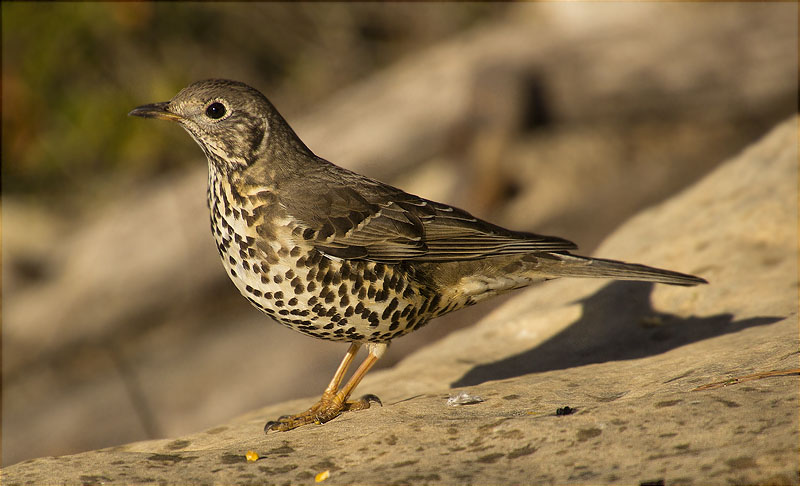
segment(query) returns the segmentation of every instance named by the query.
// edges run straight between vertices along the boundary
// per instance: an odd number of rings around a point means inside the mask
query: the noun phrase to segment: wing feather
[[[559,238],[509,230],[479,219],[463,210],[406,193],[401,190],[331,165],[326,169],[336,172],[325,177],[325,184],[313,184],[323,190],[321,194],[314,194],[314,201],[296,197],[286,199],[285,205],[287,212],[303,226],[315,230],[314,245],[319,251],[332,257],[362,259],[385,263],[397,263],[401,261],[442,262],[479,259],[501,255],[548,251],[562,251],[576,248],[575,243]]]

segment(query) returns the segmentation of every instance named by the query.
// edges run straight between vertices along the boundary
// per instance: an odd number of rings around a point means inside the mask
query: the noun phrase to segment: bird
[[[512,290],[558,277],[593,277],[654,282],[688,287],[708,282],[703,278],[648,266],[573,254],[577,246],[566,239],[507,229],[478,218],[464,210],[420,197],[331,163],[311,152],[263,93],[239,81],[209,79],[191,83],[170,100],[136,107],[128,115],[176,122],[186,130],[205,153],[208,164],[207,200],[212,234],[225,270],[241,294],[254,306],[288,328],[318,339],[350,343],[346,354],[319,400],[305,411],[266,422],[264,432],[285,431],[309,424],[324,424],[345,412],[366,409],[381,400],[372,393],[351,401],[353,391],[393,340],[421,328],[434,318]],[[367,356],[345,384],[341,384],[360,347],[366,346]]]

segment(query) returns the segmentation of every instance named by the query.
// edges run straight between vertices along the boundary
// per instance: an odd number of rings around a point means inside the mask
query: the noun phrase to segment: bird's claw
[[[368,394],[361,397],[359,401],[365,401],[375,403],[382,407],[383,406],[382,402],[379,397],[373,394]]]
[[[283,415],[276,420],[268,421],[264,427],[264,432],[268,433],[271,431],[287,431],[304,425],[313,424],[323,424],[339,416],[342,412],[351,411],[364,410],[370,408],[371,403],[376,403],[382,407],[382,401],[375,394],[368,394],[355,401],[349,401],[343,404],[335,400],[322,400],[304,412],[294,415]]]

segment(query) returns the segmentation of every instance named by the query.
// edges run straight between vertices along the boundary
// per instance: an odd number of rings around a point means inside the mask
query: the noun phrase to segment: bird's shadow
[[[598,292],[580,301],[583,308],[582,316],[571,325],[538,346],[516,355],[495,362],[477,365],[451,384],[452,388],[476,385],[487,381],[511,378],[531,373],[570,368],[595,363],[633,359],[659,354],[683,345],[754,326],[766,325],[782,320],[782,317],[768,316],[736,320],[732,314],[719,314],[707,317],[692,317],[684,318],[656,311],[652,307],[650,298],[653,288],[653,283],[615,281],[601,288]]]

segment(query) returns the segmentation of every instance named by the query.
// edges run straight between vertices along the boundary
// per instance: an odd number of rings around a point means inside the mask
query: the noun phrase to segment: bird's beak
[[[178,115],[168,110],[169,102],[161,102],[140,106],[129,112],[128,116],[137,116],[147,118],[154,118],[175,121],[180,121],[182,118]]]

